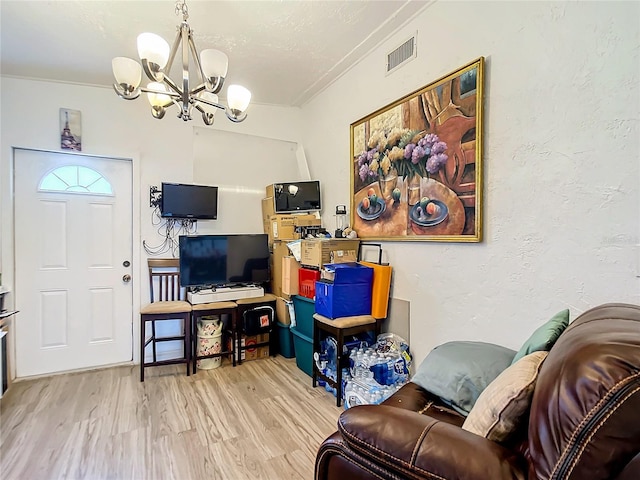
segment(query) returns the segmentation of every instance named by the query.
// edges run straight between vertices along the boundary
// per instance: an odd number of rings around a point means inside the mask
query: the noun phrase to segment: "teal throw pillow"
[[[502,346],[482,342],[460,341],[455,341],[446,343],[434,348],[427,356],[418,368],[411,381],[437,396],[444,402],[463,415],[467,416],[482,391],[503,371],[510,366],[515,351]]]
[[[567,327],[569,323],[569,310],[567,309],[556,314],[547,322],[536,330],[522,346],[513,359],[512,363],[516,362],[521,358],[531,353],[538,351],[550,351],[553,346],[561,334]]]

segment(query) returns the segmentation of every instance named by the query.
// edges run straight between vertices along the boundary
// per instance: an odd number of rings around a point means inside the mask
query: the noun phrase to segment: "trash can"
[[[222,333],[223,323],[218,316],[213,316],[201,319],[198,323],[197,348],[196,353],[197,356],[205,356],[220,353],[222,352]],[[212,369],[220,367],[222,360],[222,356],[207,358],[197,360],[197,369]]]

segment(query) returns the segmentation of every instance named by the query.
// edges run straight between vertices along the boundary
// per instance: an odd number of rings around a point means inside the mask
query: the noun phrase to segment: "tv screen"
[[[276,213],[307,211],[321,210],[320,186],[319,181],[303,181],[299,182],[274,183],[274,208]]]
[[[179,253],[180,285],[187,287],[217,285],[227,283],[227,260],[228,244],[226,236],[204,235],[200,236],[179,236]]]
[[[194,185],[162,182],[161,213],[162,217],[202,219],[217,219],[218,186]]]
[[[213,235],[179,236],[179,246],[180,282],[182,286],[191,287],[226,286],[258,284],[270,281],[268,237],[266,234],[238,234],[236,235]]]

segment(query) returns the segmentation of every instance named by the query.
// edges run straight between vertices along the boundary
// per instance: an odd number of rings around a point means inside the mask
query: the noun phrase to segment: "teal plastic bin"
[[[308,375],[312,377],[313,371],[313,342],[312,338],[301,333],[296,327],[292,327],[290,330],[293,335],[294,345],[296,356],[296,363],[299,368]]]
[[[278,335],[279,345],[279,352],[283,357],[288,358],[293,358],[295,354],[293,335],[290,329],[290,326],[276,321]]]
[[[315,304],[314,300],[298,295],[294,295],[292,298],[293,302],[296,322],[296,326],[294,327],[298,332],[307,337],[313,337],[313,329],[314,321],[313,316],[315,312]]]

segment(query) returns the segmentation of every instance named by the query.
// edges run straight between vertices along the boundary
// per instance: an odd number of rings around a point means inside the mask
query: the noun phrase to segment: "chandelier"
[[[177,27],[178,31],[172,47],[161,37],[152,33],[143,33],[138,36],[137,43],[138,52],[142,66],[137,61],[127,57],[117,57],[112,60],[112,68],[116,82],[113,86],[117,94],[123,99],[130,100],[138,98],[141,92],[145,92],[152,109],[153,118],[163,119],[167,108],[176,105],[179,109],[178,117],[186,121],[190,120],[193,108],[199,111],[205,124],[209,125],[213,124],[215,112],[219,109],[224,110],[228,118],[233,122],[242,122],[246,117],[246,112],[251,96],[250,91],[239,85],[230,85],[227,89],[227,108],[218,102],[218,94],[222,88],[228,68],[228,56],[222,52],[214,49],[205,49],[198,55],[193,38],[193,32],[187,22],[188,14],[186,0],[177,0],[175,8],[176,15],[182,15],[182,22]],[[182,82],[177,84],[169,76],[173,62],[180,49],[182,64]],[[193,59],[198,76],[198,86],[192,87],[190,83],[189,70],[189,52]],[[151,81],[146,87],[140,87],[142,69]]]

